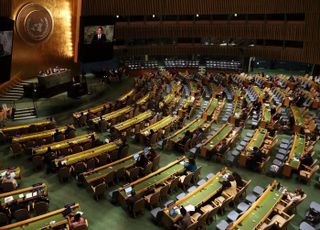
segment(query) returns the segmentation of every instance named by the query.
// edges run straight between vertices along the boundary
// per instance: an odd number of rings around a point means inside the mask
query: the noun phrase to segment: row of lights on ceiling
[[[236,12],[233,16],[236,17],[238,16]],[[157,16],[154,14],[151,16],[154,18]],[[194,15],[198,18],[200,15],[198,14]],[[119,18],[121,16],[117,15],[116,14],[116,18]]]

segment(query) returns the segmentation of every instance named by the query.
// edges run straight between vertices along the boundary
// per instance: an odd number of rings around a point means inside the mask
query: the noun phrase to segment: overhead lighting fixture
[[[157,16],[154,14],[151,16],[154,18]]]
[[[197,19],[199,16],[199,14],[196,14]]]
[[[119,15],[116,15],[116,18],[119,18]]]
[[[252,43],[248,46],[253,47],[256,45],[253,43]]]
[[[236,13],[235,12],[234,17],[237,17],[239,15]]]
[[[220,43],[220,46],[227,46],[227,43],[223,41],[224,42]]]

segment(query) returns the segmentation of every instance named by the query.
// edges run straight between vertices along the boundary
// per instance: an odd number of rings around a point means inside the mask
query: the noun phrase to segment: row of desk
[[[54,160],[55,165],[58,167],[60,163],[63,165],[70,166],[75,164],[79,162],[85,161],[92,158],[97,157],[103,154],[111,152],[119,149],[119,145],[122,143],[121,140],[117,140],[113,142],[112,142],[93,148],[74,154],[70,155],[60,158]]]

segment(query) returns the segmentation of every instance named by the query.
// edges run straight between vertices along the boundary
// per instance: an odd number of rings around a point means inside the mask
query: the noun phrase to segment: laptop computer
[[[132,189],[131,185],[130,187],[125,188],[125,192],[127,196],[131,195]]]

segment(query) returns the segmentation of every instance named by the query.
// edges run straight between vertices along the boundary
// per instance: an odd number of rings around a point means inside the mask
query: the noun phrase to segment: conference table
[[[204,119],[211,118],[212,116],[219,104],[218,101],[219,100],[215,98],[211,98],[206,109],[203,113],[203,117]]]
[[[118,118],[123,115],[131,112],[132,110],[133,112],[133,108],[131,106],[127,106],[123,108],[122,108],[106,114],[102,115],[103,120],[108,121],[112,120],[113,119]],[[92,123],[96,125],[99,123],[100,119],[100,117],[96,117],[91,120]]]
[[[232,124],[226,123],[225,123],[211,136],[205,141],[200,150],[200,155],[201,157],[205,157],[207,156],[207,152],[209,152],[216,148],[220,142],[228,136],[234,128]]]
[[[48,194],[48,189],[47,185],[43,183],[38,183],[40,184],[35,184],[32,186],[16,190],[10,192],[2,193],[0,195],[0,206],[4,207],[9,206],[14,202],[15,202],[19,203],[32,201],[37,199],[40,197],[47,196]]]
[[[0,226],[0,230],[10,229],[13,230],[33,230],[52,229],[58,227],[65,226],[63,225],[68,225],[68,219],[63,214],[66,209],[67,208],[62,208],[57,210],[49,212],[48,213],[37,216],[21,221],[14,223],[1,227]],[[77,213],[75,212],[80,211],[80,205],[76,203],[77,204],[70,205],[70,207],[72,211],[72,213]]]
[[[140,106],[144,104],[148,101],[151,96],[151,93],[150,92],[148,93],[136,102],[136,104]]]
[[[40,120],[33,122],[26,123],[18,125],[6,126],[0,129],[0,132],[2,132],[7,136],[11,137],[16,136],[17,133],[21,134],[23,133],[27,133],[29,128],[32,126],[36,126],[37,127],[41,126],[54,125],[56,121],[52,120],[46,119],[44,120]]]
[[[57,130],[62,133],[64,133],[67,128],[69,127],[73,129],[75,129],[74,125],[68,125],[70,126],[65,126],[53,129],[47,130],[40,132],[32,133],[19,136],[12,139],[12,142],[24,143],[31,140],[36,140],[46,138],[52,136],[53,136],[56,131]]]
[[[305,136],[301,134],[296,133],[294,137],[294,139],[289,155],[287,160],[283,166],[282,174],[287,177],[289,177],[292,175],[292,171],[296,171],[299,169],[300,165],[300,157],[303,155],[305,147]]]
[[[80,118],[83,112],[83,115],[87,115],[89,110],[92,114],[97,114],[98,112],[102,112],[106,106],[107,109],[111,107],[112,105],[112,103],[110,102],[106,102],[108,103],[101,104],[91,108],[88,108],[88,109],[76,112],[73,113],[73,117],[76,119]]]
[[[246,165],[247,158],[249,157],[254,147],[260,148],[263,144],[266,137],[267,137],[268,133],[267,129],[261,128],[260,128],[255,131],[254,135],[243,151],[241,153],[239,157],[239,165],[243,167]]]
[[[140,135],[144,136],[145,137],[150,135],[150,131],[153,130],[154,132],[155,133],[162,129],[166,129],[165,128],[170,126],[171,125],[179,119],[179,117],[175,115],[170,115],[163,118],[157,122],[151,125],[140,131]]]
[[[64,140],[59,142],[49,143],[51,144],[44,145],[37,147],[32,148],[32,155],[34,156],[38,155],[42,155],[46,153],[49,147],[50,147],[52,151],[55,151],[71,147],[75,145],[81,145],[92,141],[91,139],[92,137],[90,136],[94,136],[97,140],[98,137],[96,133],[94,131],[93,133],[87,134],[86,134],[69,139]]]
[[[302,110],[301,108],[295,106],[291,106],[291,110],[294,118],[295,124],[295,132],[300,132],[301,128],[305,127],[304,126],[304,122]]]
[[[208,201],[213,197],[219,192],[221,191],[222,187],[222,177],[228,170],[227,168],[223,168],[212,177],[203,184],[199,186],[193,191],[189,193],[185,196],[164,209],[164,214],[168,217],[163,219],[163,224],[168,228],[172,227],[173,224],[177,222],[182,218],[181,214],[174,213],[176,214],[170,216],[170,209],[180,209],[181,206],[187,208],[191,207],[195,209],[199,209],[202,205]]]
[[[124,94],[120,96],[117,100],[118,101],[123,102],[128,98],[134,95],[135,91],[135,89],[133,89]]]
[[[277,184],[274,180],[264,192],[251,206],[248,210],[244,213],[233,223],[229,229],[246,230],[252,229],[256,229],[259,225],[265,221],[272,212],[277,204],[279,203],[283,196],[281,192],[279,192],[276,188]]]
[[[126,185],[122,187],[118,190],[119,192],[119,202],[123,204],[129,197],[125,192],[125,188],[130,187],[132,187],[135,191],[137,196],[138,195],[142,195],[154,188],[158,185],[163,183],[173,177],[185,171],[184,163],[185,163],[186,158],[185,156],[179,159],[178,159],[150,174]]]
[[[187,131],[189,131],[193,133],[195,131],[199,128],[204,125],[205,121],[205,120],[201,118],[197,118],[193,120],[181,129],[176,132],[170,137],[169,138],[169,145],[178,144],[184,137]]]
[[[0,180],[1,178],[1,177],[5,175],[7,172],[12,173],[16,174],[15,175],[15,177],[13,178],[17,179],[21,179],[21,171],[20,167],[11,167],[9,168],[1,169],[0,172]]]
[[[101,145],[97,147],[86,150],[78,153],[55,159],[54,161],[56,166],[58,167],[59,163],[60,163],[67,166],[73,165],[79,162],[85,161],[92,158],[97,157],[103,154],[114,151],[119,149],[119,145],[123,142],[120,140],[116,140],[116,141]]]
[[[104,178],[110,173],[119,171],[121,169],[127,169],[134,166],[136,163],[136,161],[134,157],[137,155],[141,155],[145,151],[140,151],[136,153],[128,156],[124,158],[120,159],[109,164],[104,165],[94,169],[94,170],[89,171],[85,172],[79,175],[83,177],[85,183],[88,185],[92,184]]]
[[[153,112],[150,110],[149,110],[139,114],[138,115],[127,120],[117,124],[113,126],[114,130],[115,130],[120,133],[126,130],[131,127],[135,126],[135,125],[145,121],[152,117],[153,116]]]
[[[270,105],[265,103],[263,103],[262,106],[262,115],[261,120],[260,127],[265,128],[266,128],[266,127],[271,121],[271,112]]]

